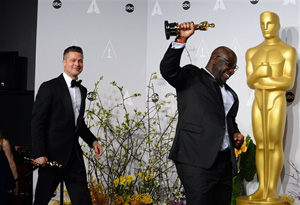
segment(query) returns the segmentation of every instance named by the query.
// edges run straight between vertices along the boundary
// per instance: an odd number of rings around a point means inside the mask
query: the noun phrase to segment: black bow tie
[[[79,87],[82,81],[83,80],[75,81],[77,80],[72,80],[71,83],[71,87],[75,87],[75,86]]]

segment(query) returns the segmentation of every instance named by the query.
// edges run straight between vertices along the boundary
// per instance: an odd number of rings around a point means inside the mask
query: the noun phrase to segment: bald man
[[[237,169],[234,151],[234,147],[240,148],[244,140],[244,136],[240,133],[235,119],[238,111],[238,106],[239,102],[237,94],[226,84],[227,80],[235,73],[238,67],[236,54],[230,49],[224,46],[219,47],[214,50],[205,68],[200,69],[192,64],[180,67],[180,58],[186,43],[190,36],[194,35],[195,27],[194,22],[186,22],[179,25],[180,31],[175,41],[171,44],[163,58],[160,65],[160,70],[162,75],[167,82],[176,89],[179,115],[177,128],[174,141],[169,156],[175,163],[179,177],[184,187],[187,203],[189,205],[197,205],[230,204],[232,192],[232,178],[236,173]]]

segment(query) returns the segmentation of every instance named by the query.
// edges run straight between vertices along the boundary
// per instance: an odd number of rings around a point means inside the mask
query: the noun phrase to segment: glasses
[[[233,65],[233,63],[231,62],[226,58],[222,56],[216,56],[223,60],[228,64],[229,68],[234,70],[235,73],[238,69],[240,67],[237,65]]]

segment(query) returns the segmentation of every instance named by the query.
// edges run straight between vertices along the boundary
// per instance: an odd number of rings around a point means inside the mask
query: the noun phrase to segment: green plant
[[[246,140],[245,140],[243,145],[239,151],[235,149],[235,153],[237,158],[237,165],[238,171],[237,175],[233,178],[233,184],[232,199],[231,204],[234,205],[236,204],[236,197],[243,195],[245,192],[243,185],[243,181],[245,180],[248,182],[252,181],[256,172],[255,155],[256,150],[256,146],[253,141],[249,135],[247,135]]]
[[[88,98],[90,102],[86,111],[86,120],[89,127],[94,132],[103,148],[103,156],[98,160],[93,157],[93,151],[82,144],[85,151],[84,154],[87,159],[90,188],[96,194],[95,187],[101,187],[101,197],[108,196],[109,205],[117,202],[123,204],[137,194],[144,195],[149,194],[154,204],[171,198],[175,198],[172,193],[181,188],[181,185],[176,172],[173,162],[168,159],[169,150],[172,143],[175,130],[175,125],[177,118],[177,111],[173,112],[170,109],[172,100],[176,103],[176,96],[171,93],[166,95],[164,100],[158,99],[159,97],[154,88],[153,81],[157,79],[157,74],[152,74],[148,85],[145,110],[141,111],[136,108],[129,107],[126,103],[129,99],[133,99],[142,96],[138,93],[134,93],[132,96],[126,97],[123,86],[119,86],[115,81],[110,84],[119,92],[119,99],[112,103],[104,102],[100,95],[101,88],[100,84],[102,77],[95,84],[95,88],[93,92],[89,93]],[[124,182],[124,176],[132,176],[132,180],[128,183]],[[122,184],[119,180],[123,180]]]

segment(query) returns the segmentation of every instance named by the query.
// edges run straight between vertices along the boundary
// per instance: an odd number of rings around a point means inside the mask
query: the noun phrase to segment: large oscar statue
[[[256,153],[256,164],[259,183],[259,187],[252,195],[239,197],[237,199],[237,205],[252,204],[288,204],[279,198],[277,187],[279,178],[283,165],[284,158],[283,151],[283,139],[286,117],[286,102],[285,95],[286,91],[292,88],[295,80],[297,55],[296,50],[282,41],[279,36],[280,24],[279,17],[276,13],[270,12],[263,12],[260,16],[260,20],[261,30],[265,40],[255,47],[248,49],[246,56],[246,63],[247,83],[250,88],[255,90],[255,97],[252,109],[252,116],[253,134],[257,144]]]

